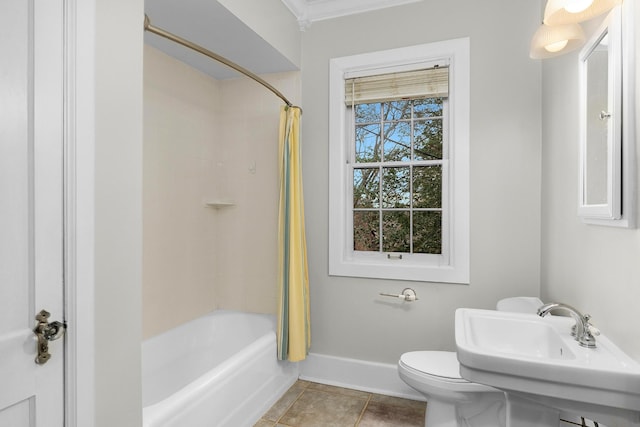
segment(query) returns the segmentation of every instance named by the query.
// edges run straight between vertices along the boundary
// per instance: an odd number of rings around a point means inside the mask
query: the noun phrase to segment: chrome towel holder
[[[391,297],[400,299],[404,301],[410,302],[418,300],[418,296],[417,298],[416,293],[412,288],[404,288],[401,294],[382,293],[382,291],[379,295],[387,297]]]

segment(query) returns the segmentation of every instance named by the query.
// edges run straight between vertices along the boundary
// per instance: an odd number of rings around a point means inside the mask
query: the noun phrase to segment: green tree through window
[[[353,225],[353,249],[359,251],[442,254],[442,197],[444,140],[443,123],[445,103],[443,98],[424,98],[420,99],[358,104],[354,106]]]

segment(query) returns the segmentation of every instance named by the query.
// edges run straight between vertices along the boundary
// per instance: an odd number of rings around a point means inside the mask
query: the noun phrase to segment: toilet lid
[[[455,352],[441,351],[417,351],[405,353],[401,356],[401,361],[406,365],[414,369],[429,375],[458,380],[466,381],[459,375],[459,363]]]

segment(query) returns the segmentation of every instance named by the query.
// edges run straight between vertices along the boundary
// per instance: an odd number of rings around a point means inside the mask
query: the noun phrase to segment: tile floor
[[[262,418],[254,427],[402,427],[424,427],[424,420],[426,403],[422,402],[397,398],[299,380],[281,398]]]
[[[427,402],[422,402],[392,397],[343,388],[325,385],[302,380],[298,380],[269,410],[253,427],[401,427],[423,427]],[[566,420],[561,420],[558,427],[583,426],[577,419],[572,421]],[[583,425],[590,426],[596,426],[592,421],[588,421]]]

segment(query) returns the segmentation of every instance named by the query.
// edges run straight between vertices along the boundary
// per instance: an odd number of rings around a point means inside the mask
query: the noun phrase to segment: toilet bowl
[[[439,351],[415,351],[402,354],[398,363],[398,374],[403,381],[426,397],[427,403],[425,427],[506,427],[505,411],[506,404],[503,392],[492,387],[468,381],[462,378],[459,373],[459,364],[455,352]],[[497,303],[497,309],[501,311],[524,312],[534,313],[543,303],[538,298],[530,297],[505,298]]]

